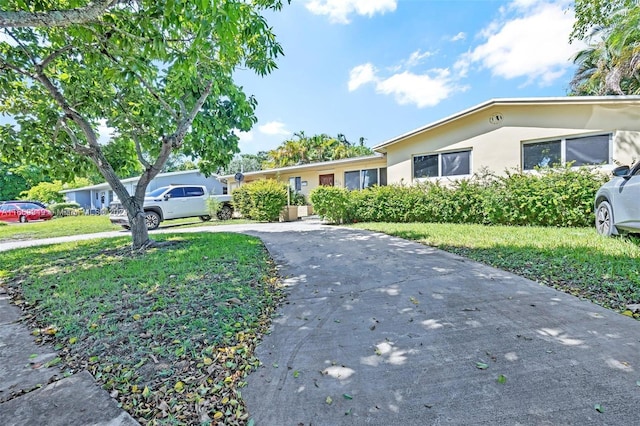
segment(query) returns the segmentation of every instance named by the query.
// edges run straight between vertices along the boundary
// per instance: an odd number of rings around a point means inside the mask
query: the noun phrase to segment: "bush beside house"
[[[328,221],[335,223],[366,222],[415,222],[460,223],[498,225],[563,226],[567,227],[590,226],[593,222],[593,199],[596,191],[607,178],[600,174],[593,173],[587,168],[544,169],[536,173],[509,172],[504,176],[496,176],[486,172],[471,179],[455,181],[447,187],[438,181],[421,183],[412,186],[396,185],[369,188],[362,191],[348,191],[344,188],[326,187],[316,188],[310,196],[315,212]]]
[[[279,220],[280,214],[287,203],[287,186],[280,182],[270,179],[264,179],[244,184],[232,192],[234,209],[240,212],[243,217],[254,220],[271,222]]]

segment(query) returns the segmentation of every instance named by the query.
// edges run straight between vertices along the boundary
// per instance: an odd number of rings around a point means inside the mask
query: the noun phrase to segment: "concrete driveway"
[[[281,232],[248,232],[261,238],[281,268],[290,295],[257,352],[264,366],[250,376],[243,394],[256,425],[392,425],[467,424],[516,425],[637,424],[640,413],[640,323],[599,306],[502,271],[416,243],[366,231],[327,227],[317,230]]]
[[[488,424],[494,425],[637,424],[640,407],[640,322],[525,279],[429,247],[372,232],[325,226],[311,221],[282,224],[237,225],[183,230],[187,232],[241,232],[261,237],[277,264],[290,294],[257,352],[264,366],[250,375],[243,394],[256,426]],[[88,407],[77,392],[78,406]]]

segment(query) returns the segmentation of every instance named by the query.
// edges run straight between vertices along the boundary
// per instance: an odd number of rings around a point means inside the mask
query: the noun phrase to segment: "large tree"
[[[588,48],[578,53],[574,60],[578,67],[571,83],[571,90],[573,94],[584,95],[610,95],[640,94],[640,5],[631,7],[622,5],[617,9],[609,10],[608,15],[602,19],[603,24],[594,26],[586,40],[590,43]]]
[[[283,53],[264,17],[264,12],[280,10],[283,0],[205,0],[197,1],[151,0],[90,1],[86,0],[5,0],[1,2],[0,59],[0,112],[11,116],[15,123],[2,126],[3,154],[8,160],[20,158],[70,174],[81,174],[87,171],[86,157],[95,165],[121,201],[129,217],[135,250],[150,244],[142,203],[147,185],[161,170],[171,154],[180,153],[199,160],[199,169],[209,175],[229,161],[238,150],[237,131],[248,131],[255,122],[255,98],[247,96],[233,80],[233,72],[240,66],[264,76],[275,68],[275,59]],[[105,125],[114,130],[115,137],[129,141],[143,170],[134,195],[128,194],[99,140],[98,128]],[[81,12],[82,18],[69,18],[74,10]]]

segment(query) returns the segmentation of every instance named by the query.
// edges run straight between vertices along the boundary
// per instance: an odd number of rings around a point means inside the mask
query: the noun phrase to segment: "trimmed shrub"
[[[353,218],[351,206],[350,193],[347,189],[338,187],[320,186],[311,191],[310,196],[311,201],[314,207],[314,212],[331,223],[346,223],[351,222]]]
[[[238,210],[244,217],[255,220],[262,221],[278,221],[282,210],[287,203],[287,188],[284,184],[271,179],[264,179],[245,184],[232,192],[234,208]]]
[[[324,218],[336,223],[359,221],[383,222],[427,222],[472,223],[492,225],[565,226],[567,227],[590,226],[593,222],[593,198],[598,188],[606,181],[606,177],[587,168],[567,168],[539,170],[536,174],[507,171],[505,176],[499,177],[485,173],[472,179],[459,180],[446,187],[437,181],[422,183],[411,186],[393,185],[350,192],[343,188],[321,187],[312,192],[311,198],[315,211]]]

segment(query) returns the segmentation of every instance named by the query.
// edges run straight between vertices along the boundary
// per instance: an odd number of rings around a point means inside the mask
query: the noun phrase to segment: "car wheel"
[[[22,223],[26,223],[28,221],[26,216],[22,215],[19,218],[19,222]]]
[[[597,233],[603,236],[611,236],[614,232],[613,218],[613,214],[612,209],[608,201],[602,201],[598,206],[596,212],[595,217],[596,215],[595,222]]]
[[[160,221],[160,217],[156,212],[152,211],[147,211],[145,216],[145,220],[147,227],[148,230],[154,230],[158,228]]]
[[[205,216],[199,216],[200,220],[204,222],[209,221],[211,220],[211,216],[207,215],[203,215]]]
[[[218,219],[221,220],[230,220],[233,214],[233,210],[231,206],[227,205],[223,205],[219,212],[217,214]]]

